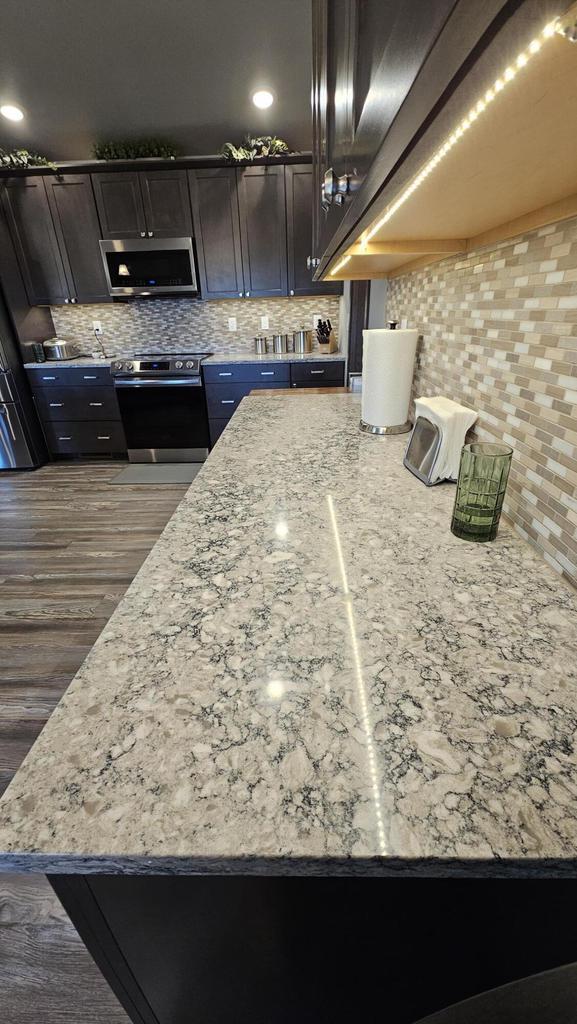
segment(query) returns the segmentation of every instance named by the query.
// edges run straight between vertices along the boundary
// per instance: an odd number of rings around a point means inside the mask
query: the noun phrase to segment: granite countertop
[[[338,360],[342,361],[346,359],[345,353],[337,352],[329,354],[321,353],[318,349],[310,353],[290,353],[280,354],[268,353],[264,355],[258,355],[252,351],[248,351],[225,353],[216,353],[204,361],[216,364],[222,364],[236,362],[296,362],[319,359]],[[132,355],[123,355],[105,359],[98,359],[89,356],[76,358],[68,360],[53,360],[42,362],[28,362],[24,363],[25,368],[45,368],[49,366],[69,367],[80,366],[109,366],[117,359],[132,359]]]
[[[437,874],[559,874],[577,869],[577,594],[505,523],[495,543],[479,545],[459,541],[448,530],[455,486],[426,487],[401,466],[406,437],[375,437],[358,432],[360,407],[357,395],[276,395],[245,398],[0,802],[0,868],[16,871],[141,873]]]

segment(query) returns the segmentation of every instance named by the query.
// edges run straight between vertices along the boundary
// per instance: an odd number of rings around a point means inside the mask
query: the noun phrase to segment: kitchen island
[[[0,802],[0,869],[49,873],[86,942],[136,1021],[173,1021],[156,984],[156,1010],[135,1006],[169,940],[158,933],[159,919],[179,918],[170,963],[192,942],[190,921],[198,911],[203,950],[218,950],[223,923],[236,935],[234,958],[245,969],[265,941],[272,980],[288,956],[275,925],[287,913],[304,949],[313,940],[300,925],[308,919],[316,941],[331,950],[331,913],[364,917],[359,881],[372,908],[383,892],[383,914],[395,916],[398,943],[408,896],[397,888],[429,879],[436,883],[431,906],[447,908],[447,885],[458,913],[464,886],[474,878],[566,876],[572,880],[577,864],[577,594],[504,523],[494,544],[466,544],[449,533],[454,485],[426,488],[401,465],[406,438],[361,435],[356,395],[279,395],[246,397]],[[140,952],[116,965],[105,938],[124,950],[137,934]],[[309,875],[304,901],[282,888]],[[253,1020],[297,1020],[288,998],[286,1016],[253,1016]],[[338,940],[350,955],[359,938],[349,931]],[[256,932],[247,921],[246,906],[261,908]],[[361,876],[381,885],[368,894]]]

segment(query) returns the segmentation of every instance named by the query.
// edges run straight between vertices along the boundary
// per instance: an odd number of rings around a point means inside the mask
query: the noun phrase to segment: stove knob
[[[122,370],[123,366],[122,362],[116,361],[115,361],[112,366],[113,370]]]
[[[186,368],[189,369],[194,368],[194,362],[190,360],[189,359],[186,363]]]
[[[124,365],[124,369],[128,371],[132,370],[133,368],[133,363],[131,362],[126,362]]]
[[[181,360],[177,360],[175,363],[175,367],[176,369],[180,369],[183,367],[183,363]]]

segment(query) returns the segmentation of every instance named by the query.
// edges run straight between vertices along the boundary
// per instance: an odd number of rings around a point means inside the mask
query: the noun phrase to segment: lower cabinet
[[[119,408],[109,368],[101,366],[31,368],[27,371],[39,417],[41,421],[49,451],[54,456],[120,455],[126,453],[126,442],[120,416]]]
[[[215,444],[244,397],[254,390],[265,389],[281,389],[307,387],[332,387],[344,384],[345,370],[345,360],[315,359],[294,362],[264,361],[257,363],[207,363],[204,367],[204,375],[211,447]]]

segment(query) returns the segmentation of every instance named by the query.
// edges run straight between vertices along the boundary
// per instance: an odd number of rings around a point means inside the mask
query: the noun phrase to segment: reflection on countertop
[[[426,488],[401,465],[406,438],[369,436],[358,431],[360,403],[355,395],[279,395],[246,397],[0,802],[0,866],[6,870],[127,873],[398,874],[573,874],[577,865],[577,594],[505,523],[492,544],[467,544],[449,532],[454,485]]]

